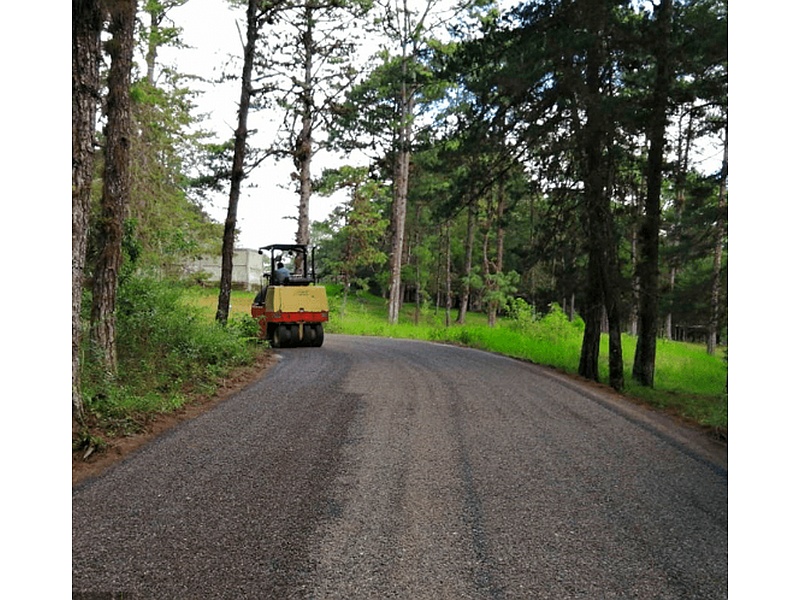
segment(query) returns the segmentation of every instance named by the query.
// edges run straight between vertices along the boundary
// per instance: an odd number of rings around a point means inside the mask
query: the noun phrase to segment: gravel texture
[[[102,475],[73,488],[73,598],[438,599],[727,598],[727,469],[724,455],[685,428],[589,387],[535,366],[478,351],[420,342],[328,335],[323,349],[284,349],[280,363],[263,378],[205,414],[172,430]]]

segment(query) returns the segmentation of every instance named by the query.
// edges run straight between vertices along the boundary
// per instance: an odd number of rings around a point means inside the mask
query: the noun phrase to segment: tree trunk
[[[102,27],[102,17],[98,0],[73,0],[72,77],[72,411],[74,423],[83,423],[83,407],[80,378],[81,318],[82,296],[86,256],[94,159],[94,136],[99,88],[100,38]]]
[[[421,286],[422,288],[422,272],[420,258],[417,253],[413,253],[408,259],[413,258],[414,264],[415,280],[414,285],[414,301],[415,305],[414,318],[414,324],[418,325],[421,317],[422,299]],[[420,229],[419,224],[421,219],[422,207],[421,203],[416,204],[414,219],[415,224],[414,228],[413,245],[414,248],[419,248],[421,243]]]
[[[496,264],[496,273],[499,277],[503,273],[504,267],[505,233],[504,221],[505,205],[505,183],[503,178],[500,179],[498,193],[497,220],[497,238],[496,243],[497,247]],[[497,317],[497,313],[499,309],[500,301],[495,301],[493,309],[495,322]]]
[[[503,222],[505,206],[505,187],[502,177],[498,184],[498,199],[496,211],[497,219],[496,261],[495,262],[494,274],[499,277],[503,273],[504,245],[505,230],[503,226]],[[500,303],[498,299],[493,299],[489,306],[489,327],[495,327],[497,320],[497,315]],[[499,282],[496,284],[499,290]]]
[[[304,57],[303,63],[304,73],[303,91],[300,97],[302,115],[301,131],[297,140],[294,155],[295,166],[298,170],[299,182],[298,227],[296,235],[296,243],[306,245],[310,243],[310,228],[309,221],[310,201],[312,189],[311,165],[313,152],[312,143],[313,117],[313,76],[312,72],[314,52],[313,28],[314,20],[312,4],[306,1],[305,12],[305,23],[306,27],[302,38]]]
[[[150,19],[150,26],[147,35],[147,50],[145,58],[146,70],[146,82],[152,86],[155,86],[155,72],[158,50],[160,44],[159,35],[159,27],[165,12],[163,7],[154,3],[148,3],[145,9]]]
[[[672,332],[673,326],[673,315],[672,310],[669,310],[664,320],[664,338],[671,341],[673,338]],[[670,296],[674,293],[677,269],[672,265],[669,270],[668,283],[668,289]]]
[[[661,192],[666,123],[671,74],[669,50],[672,24],[672,0],[663,0],[655,10],[658,33],[655,47],[656,73],[650,122],[650,144],[647,166],[647,191],[645,203],[645,213],[639,234],[640,260],[638,267],[640,290],[639,328],[633,370],[633,378],[643,385],[653,387],[658,329],[659,279],[659,237],[661,217]]]
[[[634,273],[631,285],[631,311],[629,325],[629,334],[632,336],[638,336],[639,305],[640,299],[640,285],[638,275]],[[630,236],[630,241],[631,247],[630,258],[631,264],[636,265],[638,258],[638,232],[635,224],[639,221],[639,209],[640,199],[638,193],[635,200],[633,212],[634,216],[633,220],[634,224],[631,229]]]
[[[603,308],[602,279],[600,272],[601,266],[599,253],[593,249],[590,241],[588,272],[587,277],[586,307],[583,315],[585,326],[579,363],[579,373],[582,377],[595,381],[599,381],[599,354]]]
[[[122,256],[123,227],[130,201],[130,185],[131,105],[130,95],[133,58],[135,19],[137,4],[136,0],[122,0],[111,4],[109,32],[112,37],[106,44],[111,62],[108,78],[107,115],[104,175],[98,238],[99,253],[95,267],[91,319],[91,341],[98,354],[101,367],[110,377],[115,377],[117,370],[116,331],[116,300]]]
[[[492,272],[491,265],[489,261],[489,239],[492,233],[492,201],[489,199],[486,206],[486,218],[485,229],[483,235],[483,244],[481,248],[481,256],[483,260],[483,294],[481,294],[481,311],[486,303],[486,314],[489,327],[493,327],[492,316],[492,301],[486,298],[494,292],[496,282],[491,279]]]
[[[445,225],[445,302],[445,327],[450,327],[451,323],[452,296],[451,291],[451,268],[450,223],[448,220]]]
[[[245,176],[244,164],[247,147],[247,123],[252,91],[251,81],[256,42],[260,26],[257,14],[258,0],[249,0],[247,12],[247,29],[238,116],[238,122],[234,140],[234,151],[228,209],[224,226],[220,283],[216,321],[223,325],[227,323],[230,307],[234,246],[235,242],[237,213],[241,184]]]
[[[464,284],[461,296],[461,304],[459,308],[458,324],[463,325],[465,322],[466,316],[469,306],[471,288],[470,283],[472,267],[473,249],[475,238],[475,201],[470,201],[468,208],[467,235],[465,253],[464,278]]]
[[[716,351],[716,341],[719,325],[721,285],[721,263],[725,226],[725,222],[723,217],[727,194],[728,146],[727,128],[724,133],[724,139],[723,162],[718,199],[718,214],[715,225],[714,234],[715,238],[712,278],[710,309],[710,317],[707,336],[707,353],[713,356]]]
[[[388,319],[390,324],[397,324],[402,303],[403,288],[402,283],[402,268],[405,237],[405,224],[406,220],[411,148],[413,104],[413,96],[407,84],[404,80],[401,86],[401,118],[398,130],[398,146],[396,155],[394,185],[394,194],[392,206],[392,235],[390,265],[390,286]],[[403,56],[403,76],[405,80],[407,71],[407,63],[408,57]]]
[[[607,253],[606,274],[604,281],[605,285],[604,295],[609,331],[608,349],[609,353],[609,384],[617,391],[624,389],[624,366],[621,335],[622,331],[622,321],[620,307],[620,298],[618,276],[619,271],[616,259],[616,244],[610,236],[610,226],[607,236],[607,247],[614,251],[614,255]]]
[[[681,234],[683,213],[685,202],[685,194],[688,169],[689,153],[694,137],[693,112],[691,109],[686,112],[689,122],[684,132],[682,125],[682,118],[679,122],[678,153],[678,168],[675,177],[675,224],[671,242],[673,245],[677,245]],[[668,288],[670,298],[665,321],[665,338],[672,341],[674,328],[673,317],[674,293],[678,272],[678,262],[674,258],[670,266]]]
[[[303,115],[302,131],[297,141],[297,146],[295,158],[299,173],[298,229],[295,238],[297,244],[309,245],[310,241],[310,201],[312,189],[311,164],[312,152],[311,127],[311,115]]]
[[[568,317],[569,315],[569,321],[572,322],[574,321],[576,309],[575,308],[575,294],[573,291],[570,296],[569,312]]]
[[[390,268],[389,323],[394,324],[398,323],[400,310],[402,303],[402,269],[407,201],[408,174],[410,158],[409,151],[401,150],[398,155],[395,174],[395,186],[392,207],[392,234]]]

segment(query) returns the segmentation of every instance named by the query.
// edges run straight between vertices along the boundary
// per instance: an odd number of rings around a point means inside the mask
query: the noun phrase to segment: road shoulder
[[[253,364],[236,369],[223,381],[214,396],[196,398],[174,413],[155,415],[144,432],[133,435],[111,439],[105,449],[93,453],[84,460],[84,451],[72,452],[72,486],[77,485],[91,478],[99,476],[107,469],[165,432],[186,421],[193,419],[210,410],[231,396],[263,377],[279,360],[271,350],[265,350]]]

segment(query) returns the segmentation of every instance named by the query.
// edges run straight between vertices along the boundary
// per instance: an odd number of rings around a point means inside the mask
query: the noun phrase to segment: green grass
[[[407,304],[401,309],[398,325],[389,325],[387,318],[387,301],[369,294],[350,294],[343,311],[341,292],[336,286],[327,286],[331,315],[326,331],[332,333],[414,339],[456,344],[485,350],[555,368],[570,374],[577,374],[583,333],[582,322],[569,322],[563,312],[555,311],[535,321],[522,323],[509,319],[500,319],[495,327],[489,327],[485,314],[468,313],[465,325],[456,325],[457,311],[451,310],[450,327],[445,326],[445,310],[428,307],[423,308],[415,321],[415,307]],[[626,368],[626,386],[623,393],[627,396],[724,434],[727,430],[727,365],[722,356],[708,356],[703,345],[662,340],[658,343],[654,387],[650,389],[633,383],[631,371],[637,339],[626,335],[623,339],[623,355]],[[185,299],[199,308],[209,319],[213,319],[216,308],[217,290],[199,288],[188,292]],[[231,317],[247,314],[255,292],[233,292],[231,304]],[[607,339],[604,335],[601,344],[600,374],[602,383],[608,382]]]
[[[457,312],[451,311],[451,326],[446,328],[444,310],[423,309],[418,325],[414,324],[414,305],[403,306],[397,326],[387,323],[387,304],[385,300],[371,296],[349,296],[344,316],[339,309],[340,300],[336,288],[330,288],[332,318],[327,331],[355,335],[368,335],[417,339],[453,343],[485,350],[555,368],[570,374],[577,374],[583,334],[582,323],[570,323],[562,313],[558,312],[524,325],[502,318],[494,328],[488,327],[486,315],[469,313],[464,325],[456,325]],[[708,356],[703,345],[663,340],[658,341],[654,388],[634,384],[631,372],[637,339],[626,334],[623,338],[623,355],[626,368],[626,385],[624,395],[717,431],[723,435],[727,430],[727,365],[722,356]],[[601,341],[600,373],[602,382],[608,383],[607,335]]]
[[[219,288],[210,288],[192,287],[186,289],[182,298],[186,304],[196,307],[205,316],[213,320],[216,314],[219,292]],[[232,290],[229,313],[229,318],[237,318],[243,315],[250,315],[250,308],[256,292],[237,290]]]

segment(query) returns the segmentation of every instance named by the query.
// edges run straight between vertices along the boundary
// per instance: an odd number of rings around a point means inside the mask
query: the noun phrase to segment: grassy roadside
[[[221,327],[214,322],[218,293],[214,288],[186,288],[163,282],[131,281],[121,291],[118,319],[119,374],[111,381],[94,367],[87,348],[82,373],[83,393],[87,419],[79,431],[73,430],[73,479],[89,465],[86,458],[96,450],[105,455],[99,465],[115,459],[102,451],[113,443],[118,453],[129,439],[132,448],[137,442],[130,436],[149,435],[160,426],[188,411],[199,410],[235,380],[243,383],[272,359],[266,345],[254,342],[257,328],[249,313],[254,292],[232,291],[228,327]],[[345,306],[335,287],[329,287],[331,319],[325,330],[332,333],[417,339],[456,344],[495,352],[576,374],[582,338],[582,324],[569,322],[560,309],[536,320],[521,317],[500,319],[496,328],[487,327],[485,314],[468,314],[465,325],[455,325],[456,313],[451,311],[450,326],[445,326],[445,312],[428,307],[416,313],[413,304],[403,307],[398,325],[387,324],[387,305],[383,299],[368,295],[350,295]],[[627,387],[624,392],[627,396],[707,428],[721,439],[727,439],[727,363],[720,357],[708,357],[703,346],[665,341],[659,341],[654,389],[632,385],[630,372],[636,340],[626,336],[623,340]],[[601,357],[601,377],[607,381],[607,357]]]
[[[205,317],[211,321],[215,318],[217,308],[219,292],[219,288],[191,287],[185,289],[183,293],[182,299],[184,303],[195,308]],[[250,316],[250,308],[256,293],[255,291],[232,290],[231,295],[229,317],[232,320],[238,320],[245,316]]]
[[[336,333],[416,339],[458,344],[498,353],[558,369],[576,375],[582,339],[582,324],[569,322],[564,314],[557,310],[537,320],[500,319],[496,328],[488,327],[485,314],[468,314],[464,325],[456,325],[457,311],[451,311],[450,327],[446,327],[444,310],[426,307],[417,314],[413,305],[404,305],[398,325],[388,325],[386,301],[381,298],[364,294],[350,294],[344,306],[338,289],[332,286],[328,290],[331,315],[326,331]],[[723,350],[716,356],[708,356],[703,345],[661,340],[658,345],[654,388],[647,388],[633,383],[631,374],[636,338],[625,335],[623,341],[626,381],[625,396],[679,416],[689,421],[711,429],[723,438],[727,436],[727,366]],[[196,288],[187,291],[183,299],[198,309],[211,321],[216,309],[217,290]],[[253,292],[233,291],[231,302],[231,319],[239,319],[249,314]],[[605,338],[601,345],[601,381],[607,383],[607,344]]]
[[[557,310],[537,320],[519,319],[500,319],[496,327],[488,327],[485,314],[469,314],[464,326],[455,324],[456,312],[452,310],[450,327],[446,327],[444,310],[422,309],[415,322],[415,308],[409,304],[403,308],[398,325],[388,325],[386,303],[382,299],[366,295],[349,297],[343,314],[341,308],[341,298],[330,289],[331,319],[327,330],[333,333],[409,338],[459,344],[498,353],[558,369],[566,373],[577,374],[583,332],[581,323],[571,323],[562,312]],[[727,367],[722,349],[717,356],[708,356],[703,345],[663,340],[658,341],[654,388],[633,384],[631,372],[637,338],[625,335],[623,339],[623,354],[626,367],[626,396],[710,429],[722,438],[727,438]],[[601,343],[601,382],[608,382],[607,343],[605,336]]]
[[[212,398],[243,370],[250,369],[263,362],[265,347],[254,342],[257,329],[249,314],[249,298],[247,314],[238,307],[225,328],[214,322],[217,292],[197,291],[173,283],[140,277],[130,277],[120,286],[117,309],[117,373],[106,373],[94,356],[86,334],[83,341],[81,368],[82,394],[85,414],[82,423],[73,423],[73,451],[87,456],[96,450],[102,450],[113,440],[118,440],[147,431],[155,421]],[[214,296],[214,308],[206,308],[211,292]],[[238,294],[236,300],[244,305],[244,295]]]

